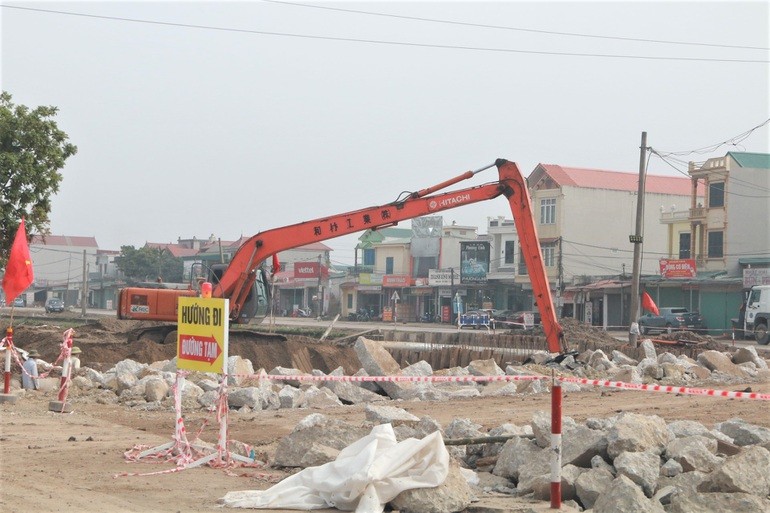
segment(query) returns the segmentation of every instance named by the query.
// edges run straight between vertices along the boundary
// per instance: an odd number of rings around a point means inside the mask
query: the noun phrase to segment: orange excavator
[[[209,279],[214,285],[212,297],[229,298],[230,322],[238,324],[248,324],[252,319],[266,316],[270,304],[268,276],[262,265],[270,257],[284,251],[304,245],[367,230],[393,226],[402,221],[503,196],[508,199],[517,229],[524,258],[550,353],[563,353],[563,331],[556,317],[532,211],[530,199],[525,179],[515,163],[499,158],[495,163],[474,171],[469,171],[431,187],[410,193],[403,198],[390,203],[264,231],[253,236],[240,246],[228,264],[220,264],[212,267]],[[177,322],[177,299],[182,296],[196,296],[199,292],[191,288],[187,290],[133,287],[120,289],[117,306],[118,318],[155,321]],[[498,167],[499,180],[478,186],[447,192],[438,192],[492,167]],[[172,325],[168,327],[168,334],[176,327]]]

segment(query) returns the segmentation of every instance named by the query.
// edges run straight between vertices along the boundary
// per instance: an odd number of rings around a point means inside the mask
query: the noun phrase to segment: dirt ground
[[[144,474],[174,469],[170,463],[128,462],[123,453],[139,446],[154,447],[172,440],[175,422],[173,410],[140,410],[114,404],[101,404],[95,394],[70,396],[75,411],[66,415],[47,411],[49,401],[56,399],[56,392],[18,392],[16,404],[0,403],[0,512],[209,512],[218,509],[217,500],[230,491],[264,489],[287,475],[278,469],[238,466],[228,469],[206,466],[153,475],[121,475],[127,473]],[[698,421],[708,426],[735,417],[770,428],[766,405],[755,401],[601,389],[565,394],[562,412],[580,422],[587,418],[609,416],[625,411],[661,416],[668,421],[686,419]],[[550,411],[550,397],[546,395],[460,399],[438,405],[431,402],[400,402],[396,405],[418,416],[430,416],[445,426],[455,418],[469,418],[489,429],[504,423],[527,424],[536,411]],[[279,439],[290,432],[300,419],[317,412],[353,423],[364,423],[364,406],[345,406],[318,410],[306,409],[229,413],[229,439],[249,444],[269,462]],[[107,368],[124,357],[146,362],[172,358],[176,348],[147,341],[126,343],[118,320],[76,329],[76,344],[83,349],[82,365]],[[241,348],[238,341],[231,342],[231,352],[253,360],[255,367],[291,366],[292,352],[307,346],[317,367],[327,371],[342,365],[349,374],[358,369],[357,359],[351,348],[312,343],[301,336],[282,342]],[[14,335],[15,344],[26,349],[37,348],[48,361],[56,358],[62,330],[53,326],[46,328],[16,328]],[[218,430],[216,419],[207,412],[191,411],[184,414],[188,436],[199,432],[202,440],[215,443]],[[713,388],[770,393],[770,383],[741,383]],[[509,512],[533,507],[528,501],[509,498],[482,497],[486,500],[502,500]],[[549,504],[538,503],[535,509],[545,511]]]

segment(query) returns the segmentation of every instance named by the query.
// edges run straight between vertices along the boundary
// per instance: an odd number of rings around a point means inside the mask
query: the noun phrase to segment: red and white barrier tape
[[[518,375],[472,376],[406,376],[402,375],[396,376],[338,376],[326,375],[322,376],[308,375],[269,375],[262,373],[250,375],[239,375],[243,377],[272,380],[295,381],[329,381],[352,382],[492,382],[515,381],[530,381],[550,379],[546,376]]]
[[[762,400],[770,400],[770,394],[763,393],[732,391],[674,386],[639,384],[605,380],[593,380],[582,378],[561,377],[556,379],[563,382],[567,382],[620,389],[633,390],[691,395],[739,399]]]

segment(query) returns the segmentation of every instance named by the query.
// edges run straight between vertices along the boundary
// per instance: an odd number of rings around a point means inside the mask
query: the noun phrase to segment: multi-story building
[[[634,248],[628,237],[635,233],[639,174],[541,164],[527,177],[545,265],[554,290],[563,291],[564,314],[606,326],[627,326],[630,322],[628,290],[623,288],[623,276],[631,276]],[[668,254],[669,241],[667,228],[660,224],[660,209],[690,203],[692,182],[686,178],[648,174],[645,178],[645,192],[642,224],[644,257],[641,262],[641,274],[657,274],[660,257]],[[593,293],[582,288],[601,279],[618,279],[617,283]],[[525,267],[519,267],[521,282],[525,292],[529,287]],[[585,317],[590,310],[591,320]]]
[[[732,330],[731,318],[737,317],[746,289],[753,285],[770,283],[770,162],[770,154],[730,152],[724,156],[689,165],[692,195],[687,209],[661,210],[661,222],[668,226],[669,244],[668,258],[681,263],[681,267],[690,270],[689,274],[661,275],[642,279],[660,306],[684,306],[702,313],[713,335]],[[696,192],[705,189],[705,198]]]
[[[690,229],[689,252],[699,268],[708,271],[725,271],[728,276],[742,276],[743,270],[752,264],[767,268],[770,262],[770,154],[730,152],[723,157],[709,159],[702,164],[690,163],[688,169],[694,185],[702,183],[706,192],[705,201],[693,194],[691,200],[689,214]]]

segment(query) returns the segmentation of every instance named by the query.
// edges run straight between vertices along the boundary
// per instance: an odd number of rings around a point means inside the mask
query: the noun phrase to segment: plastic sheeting
[[[385,505],[404,490],[439,486],[446,479],[449,469],[449,455],[440,432],[435,432],[422,439],[410,438],[398,443],[391,424],[382,424],[373,428],[371,433],[342,450],[336,460],[317,467],[307,468],[264,491],[241,491],[229,492],[219,501],[226,506],[236,508],[275,508],[307,510],[333,507],[341,510],[362,513],[382,513]]]

